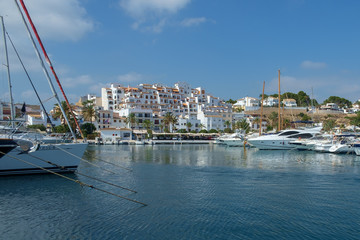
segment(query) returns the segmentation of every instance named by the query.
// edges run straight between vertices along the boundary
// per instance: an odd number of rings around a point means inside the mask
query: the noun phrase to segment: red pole
[[[76,118],[74,114],[64,91],[58,77],[50,60],[45,49],[38,33],[34,24],[33,23],[31,18],[23,1],[24,0],[19,0],[22,7],[28,19],[31,26],[38,41],[43,52],[45,59],[49,65],[50,68],[56,80],[63,95],[69,109],[73,117],[81,135],[84,140],[84,137]]]

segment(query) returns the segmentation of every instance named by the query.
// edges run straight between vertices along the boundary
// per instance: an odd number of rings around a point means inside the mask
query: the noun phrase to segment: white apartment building
[[[260,104],[260,100],[256,98],[250,97],[243,97],[245,98],[238,99],[236,103],[232,106],[235,108],[240,108],[246,110],[255,110],[259,108]]]
[[[134,113],[138,121],[137,129],[142,129],[142,122],[147,119],[153,123],[155,131],[160,129],[162,124],[162,119],[165,114],[169,112],[173,114],[179,119],[186,119],[194,125],[194,130],[199,130],[195,127],[201,123],[200,119],[195,120],[192,116],[198,116],[199,110],[199,106],[208,107],[212,107],[215,109],[225,107],[229,112],[230,107],[221,100],[209,94],[201,87],[193,89],[186,83],[176,83],[173,88],[159,84],[140,84],[136,87],[122,86],[119,84],[113,84],[108,88],[102,88],[101,93],[102,93],[101,100],[103,109],[109,111],[119,114],[119,117],[126,118],[130,113]],[[216,128],[223,129],[219,124],[216,120]],[[211,119],[211,126],[215,124]],[[182,125],[178,125],[182,129]]]
[[[176,129],[179,130],[183,129],[189,131],[197,131],[197,132],[201,130],[200,126],[201,122],[197,117],[196,115],[190,114],[192,115],[188,115],[183,118],[184,117],[180,117],[178,120],[178,122],[175,126]],[[191,127],[189,129],[188,125],[190,126],[191,123]]]
[[[277,106],[279,102],[279,99],[274,97],[268,96],[270,97],[265,98],[263,104],[265,106],[274,107],[272,106]]]

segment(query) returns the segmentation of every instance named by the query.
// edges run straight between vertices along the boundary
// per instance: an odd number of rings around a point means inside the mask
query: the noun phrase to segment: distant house
[[[256,98],[250,97],[243,97],[245,98],[238,99],[236,103],[233,106],[233,108],[238,108],[246,110],[249,109],[253,108],[254,109],[258,108],[260,105],[260,100]]]
[[[335,103],[328,103],[325,105],[323,105],[319,108],[322,110],[329,110],[338,111],[340,110],[337,104]]]
[[[284,106],[289,107],[297,107],[297,104],[295,99],[283,99],[282,104],[283,102]]]
[[[278,105],[279,101],[278,98],[272,97],[271,96],[267,97],[265,100],[264,98],[264,102],[263,105],[266,106],[272,107],[276,105]]]

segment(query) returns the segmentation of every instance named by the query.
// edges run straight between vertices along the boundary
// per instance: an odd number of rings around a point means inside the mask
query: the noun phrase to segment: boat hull
[[[15,148],[6,155],[1,158],[0,165],[0,176],[32,174],[49,173],[49,171],[56,172],[71,172],[76,170],[80,162],[80,158],[81,158],[88,145],[87,143],[68,143],[66,144],[48,144],[40,145],[36,151],[27,153],[22,151],[20,147]],[[48,161],[52,163],[44,162]]]
[[[284,140],[286,139],[280,140],[274,140],[268,141],[258,140],[254,139],[254,140],[249,139],[248,142],[251,146],[255,147],[261,150],[285,150],[294,149],[297,147],[294,145],[289,144],[290,140]]]

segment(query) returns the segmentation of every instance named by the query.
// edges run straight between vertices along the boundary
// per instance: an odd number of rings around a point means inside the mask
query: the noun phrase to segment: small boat
[[[245,141],[245,136],[239,133],[233,133],[235,134],[225,135],[221,136],[216,139],[215,142],[215,143],[225,145],[230,147],[234,147],[243,146]]]

